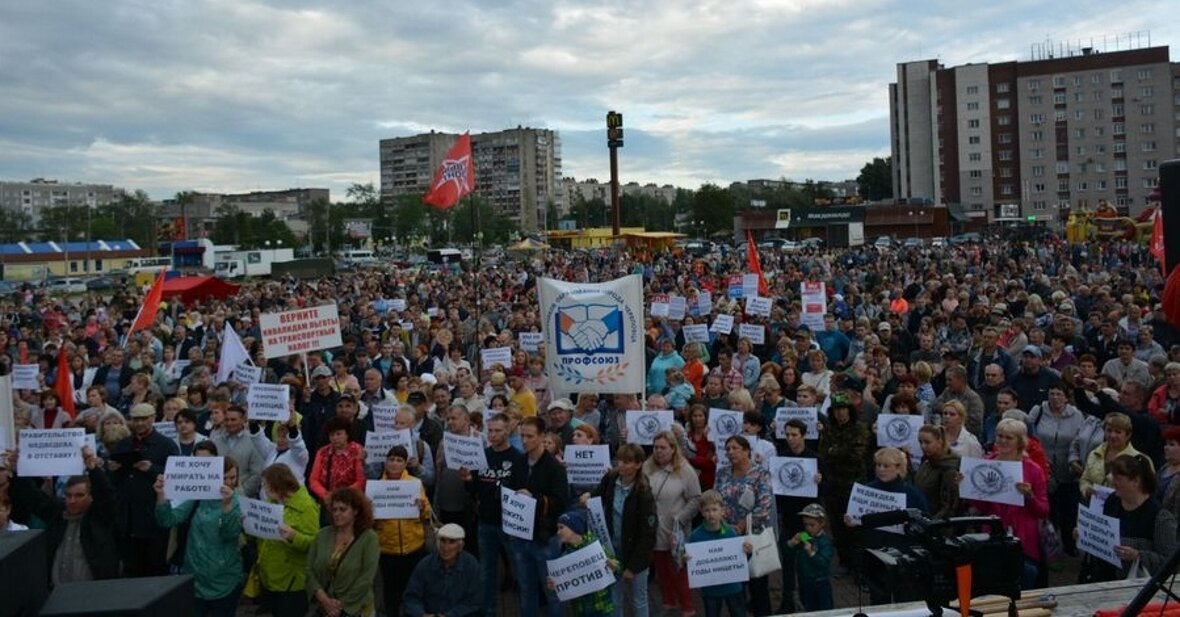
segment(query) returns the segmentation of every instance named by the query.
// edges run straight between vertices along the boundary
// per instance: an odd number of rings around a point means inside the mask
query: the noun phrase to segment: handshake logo
[[[587,304],[562,307],[557,313],[556,341],[557,353],[564,354],[623,353],[623,326],[621,313],[617,306],[609,305]]]

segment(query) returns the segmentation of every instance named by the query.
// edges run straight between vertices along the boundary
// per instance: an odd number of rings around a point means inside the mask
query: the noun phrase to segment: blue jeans
[[[706,617],[720,617],[721,611],[723,605],[727,607],[730,617],[746,617],[744,591],[721,597],[702,597],[704,609]]]
[[[546,542],[536,542],[513,537],[513,558],[520,594],[520,617],[537,617],[539,613],[539,592],[543,591],[546,598],[546,617],[563,617],[563,608],[554,591],[548,588],[547,561],[560,555],[560,542],[555,534]]]
[[[495,617],[498,612],[499,590],[499,575],[500,549],[502,545],[506,547],[510,558],[515,562],[515,549],[509,543],[512,539],[504,534],[500,525],[478,522],[478,541],[483,582],[483,607],[487,617]]]
[[[624,609],[625,592],[629,589],[633,611],[633,617],[648,617],[649,613],[648,606],[648,579],[649,569],[635,573],[634,577],[629,584],[623,582],[621,575],[617,578],[615,584],[611,587],[614,609],[613,613],[614,617],[623,617]]]

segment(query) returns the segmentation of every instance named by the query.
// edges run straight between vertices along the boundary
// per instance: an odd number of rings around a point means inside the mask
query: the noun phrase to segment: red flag
[[[61,408],[68,412],[72,420],[76,415],[76,409],[74,401],[74,394],[72,384],[73,380],[68,361],[67,355],[67,351],[63,345],[58,354],[58,365],[54,390],[58,398]]]
[[[1149,247],[1151,254],[1155,256],[1160,263],[1162,268],[1166,268],[1163,222],[1162,210],[1158,209],[1154,216],[1153,231]]]
[[[148,292],[141,307],[126,336],[130,338],[136,331],[149,328],[153,325],[162,299],[163,287],[165,276],[166,268],[161,270]]]
[[[1169,322],[1174,326],[1180,328],[1180,267],[1175,267],[1167,278],[1162,299],[1162,308]]]
[[[423,198],[423,202],[444,210],[452,208],[464,196],[472,191],[475,185],[474,165],[472,158],[471,140],[469,133],[463,133],[450,149],[439,167],[436,171],[429,190]]]
[[[758,292],[760,297],[769,297],[769,292],[762,271],[759,254],[753,239],[751,230],[747,230],[747,249],[748,267],[750,271],[758,276]]]

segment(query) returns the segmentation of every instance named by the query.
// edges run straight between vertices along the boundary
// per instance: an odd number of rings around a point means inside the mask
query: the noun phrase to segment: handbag
[[[1038,526],[1038,541],[1042,558],[1043,564],[1047,566],[1052,566],[1064,560],[1066,555],[1062,541],[1058,531],[1049,519],[1039,519]]]
[[[757,534],[752,534],[752,515],[747,515],[747,540],[752,544],[752,550],[748,562],[749,574],[751,578],[759,578],[782,569],[776,537],[772,526],[767,527]]]
[[[669,551],[671,555],[673,565],[676,570],[680,570],[684,563],[686,555],[686,539],[678,518],[674,523],[669,545]]]

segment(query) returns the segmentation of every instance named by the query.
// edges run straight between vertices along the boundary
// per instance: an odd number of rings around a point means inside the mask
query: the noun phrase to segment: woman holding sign
[[[194,576],[195,602],[198,616],[234,617],[242,587],[243,573],[239,537],[242,532],[242,515],[234,489],[237,484],[238,469],[233,457],[224,457],[224,473],[220,499],[186,501],[174,507],[165,499],[164,474],[159,474],[154,486],[157,498],[155,513],[156,522],[162,527],[169,528],[188,522],[189,528],[185,551],[183,572]]]
[[[1156,477],[1148,457],[1141,455],[1120,455],[1110,465],[1110,476],[1115,492],[1103,503],[1102,514],[1119,520],[1119,541],[1114,547],[1114,554],[1122,561],[1122,567],[1118,567],[1087,554],[1080,577],[1083,582],[1099,582],[1155,575],[1176,549],[1177,522],[1175,517],[1151,497],[1156,487]]]
[[[683,615],[693,613],[693,598],[688,586],[687,571],[677,567],[674,560],[678,560],[693,520],[698,513],[701,488],[697,473],[681,453],[678,438],[670,431],[664,431],[653,437],[652,454],[644,464],[642,470],[654,494],[658,523],[654,546],[653,563],[662,598],[664,613],[680,608]]]
[[[258,543],[258,561],[255,565],[261,586],[272,599],[272,610],[275,617],[303,617],[307,614],[308,600],[306,585],[308,551],[319,529],[319,507],[289,466],[282,463],[275,463],[262,470],[262,491],[271,502],[283,504],[283,522],[279,529],[282,540],[260,539]]]
[[[327,423],[324,431],[330,441],[317,451],[309,479],[309,488],[313,494],[326,508],[328,504],[328,499],[335,490],[342,488],[353,488],[363,493],[366,479],[364,467],[366,455],[365,448],[350,438],[351,422],[346,418],[334,416]]]
[[[395,445],[389,450],[381,480],[413,481],[418,483],[420,495],[417,501],[419,515],[415,518],[376,520],[375,526],[379,539],[381,553],[379,562],[383,585],[385,614],[390,615],[400,615],[402,597],[416,565],[426,554],[425,540],[426,526],[432,520],[431,507],[422,484],[405,468],[410,454],[403,445]]]
[[[772,485],[769,473],[764,467],[753,464],[750,442],[742,435],[735,435],[725,441],[725,451],[731,465],[719,468],[714,489],[722,496],[726,523],[734,528],[741,535],[755,534],[774,524],[772,514]],[[749,580],[750,610],[756,616],[770,615],[771,611],[767,576]],[[746,527],[748,518],[751,522],[752,529]]]

